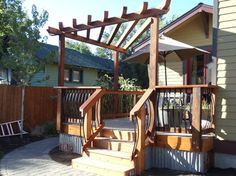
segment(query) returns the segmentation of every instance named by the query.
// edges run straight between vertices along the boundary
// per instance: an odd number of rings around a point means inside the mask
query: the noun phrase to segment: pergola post
[[[114,81],[113,79],[114,83],[113,81],[114,85],[114,90],[118,90],[119,87],[118,86],[119,72],[119,53],[120,52],[116,51],[114,52],[113,53],[114,67]]]
[[[62,34],[60,34],[59,37],[59,51],[58,66],[59,66],[58,69],[58,86],[64,86],[64,66],[65,50],[65,36]]]
[[[151,25],[150,45],[150,51],[149,68],[149,88],[155,88],[156,84],[157,86],[158,80],[157,74],[158,72],[158,60],[159,56],[158,52],[159,34],[159,17],[154,17],[156,18],[152,18],[153,22]]]

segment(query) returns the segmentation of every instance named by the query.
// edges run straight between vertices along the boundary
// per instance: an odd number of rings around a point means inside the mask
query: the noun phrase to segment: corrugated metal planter
[[[157,147],[152,148],[153,154],[153,167],[160,168],[166,168],[174,170],[186,171],[195,172],[202,172],[200,173],[206,172],[206,165],[205,163],[209,160],[208,155],[207,153],[200,152],[196,152],[182,151],[169,149]]]
[[[82,137],[71,135],[60,133],[59,138],[59,146],[60,150],[67,152],[71,152],[75,153],[82,154],[82,146],[84,142],[84,139]]]

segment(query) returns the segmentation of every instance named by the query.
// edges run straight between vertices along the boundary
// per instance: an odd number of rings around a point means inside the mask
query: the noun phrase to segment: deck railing
[[[201,138],[202,134],[214,133],[215,123],[215,96],[216,86],[208,85],[187,85],[183,86],[156,86],[156,119],[155,123],[156,127],[156,131],[161,132],[174,133],[179,133],[190,134],[192,137],[192,146],[195,151],[200,151],[201,147]]]
[[[80,129],[83,129],[83,119],[84,119],[80,111],[80,107],[94,92],[98,89],[100,89],[100,87],[56,87],[58,90],[57,110],[57,130],[61,132],[62,124],[75,124],[80,126]],[[80,134],[82,131],[84,130],[80,130]]]
[[[86,87],[70,88],[62,87],[58,89],[58,94],[57,129],[61,131],[61,124],[65,123],[70,124],[79,124],[81,129],[80,132],[85,139],[86,143],[85,147],[89,147],[91,142],[103,127],[103,119],[109,119],[126,117],[130,116],[135,123],[134,127],[135,135],[135,143],[133,157],[145,146],[145,139],[151,139],[156,134],[165,133],[170,135],[177,134],[191,136],[192,138],[192,148],[196,151],[201,151],[201,138],[203,134],[214,133],[215,123],[214,115],[215,115],[216,86],[206,85],[188,85],[186,86],[158,86],[153,89],[148,89],[144,92],[140,91],[113,91],[104,89],[100,87]]]

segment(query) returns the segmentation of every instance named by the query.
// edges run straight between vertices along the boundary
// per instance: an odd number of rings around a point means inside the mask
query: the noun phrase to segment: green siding
[[[50,87],[57,86],[58,80],[58,66],[56,65],[51,64],[45,66],[45,70],[41,71],[35,75],[32,81],[32,85],[35,86],[48,86]],[[65,86],[92,86],[96,84],[96,81],[98,77],[98,74],[96,69],[83,68],[79,68],[83,70],[83,82],[81,83],[79,83],[65,82]],[[47,76],[50,78],[47,80],[41,81]]]

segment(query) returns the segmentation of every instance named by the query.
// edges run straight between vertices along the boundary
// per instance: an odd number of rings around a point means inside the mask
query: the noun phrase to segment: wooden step
[[[98,160],[115,164],[125,165],[127,166],[134,167],[134,161],[131,160],[131,153],[118,151],[104,149],[90,148],[92,149],[88,149],[88,155],[85,153],[81,154],[84,156],[82,157],[87,157]]]
[[[81,157],[72,160],[72,167],[75,168],[89,172],[95,173],[101,175],[106,176],[110,175],[115,176],[130,176],[135,175],[135,172],[134,167],[130,166],[123,165],[117,164],[112,163],[104,161],[93,159],[95,158],[85,157]]]
[[[134,141],[135,137],[135,134],[133,130],[124,130],[118,129],[106,128],[106,127],[101,131],[100,136],[105,137],[121,140],[130,141]]]
[[[130,141],[118,140],[120,139],[114,139],[106,137],[96,137],[94,141],[93,142],[93,147],[102,149],[106,149],[118,151],[127,152],[132,153],[134,145],[134,142]]]

